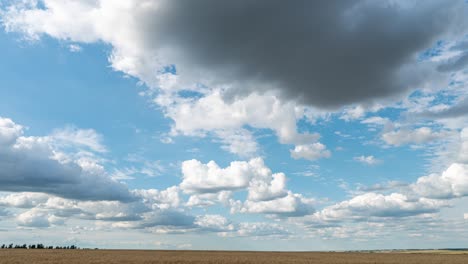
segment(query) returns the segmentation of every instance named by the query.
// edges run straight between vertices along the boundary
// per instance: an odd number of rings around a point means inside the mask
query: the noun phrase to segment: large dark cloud
[[[416,88],[433,76],[429,76],[433,72],[417,65],[417,55],[447,33],[452,33],[465,25],[466,5],[463,1],[420,1],[416,3],[392,1],[363,1],[256,0],[220,1],[215,0],[181,1],[163,1],[157,11],[142,15],[146,43],[169,49],[176,66],[196,68],[220,83],[235,83],[237,88],[229,93],[235,95],[275,88],[286,98],[298,100],[304,103],[327,108],[339,107],[346,104],[367,102],[399,95],[412,88]]]

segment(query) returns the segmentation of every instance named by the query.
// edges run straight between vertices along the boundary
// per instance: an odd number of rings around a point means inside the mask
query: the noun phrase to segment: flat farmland
[[[467,252],[457,252],[457,254],[444,254],[444,252],[432,252],[428,251],[412,253],[370,253],[328,252],[245,252],[223,251],[180,251],[146,250],[36,250],[10,249],[8,250],[0,250],[0,264],[16,264],[20,263],[37,264],[51,264],[55,263],[78,264],[85,264],[89,263],[96,264],[121,263],[129,264],[134,263],[138,264],[165,263],[266,263],[290,263],[351,264],[381,263],[396,264],[404,263],[407,264],[419,263],[423,264],[464,264],[468,263],[468,254],[463,254]]]

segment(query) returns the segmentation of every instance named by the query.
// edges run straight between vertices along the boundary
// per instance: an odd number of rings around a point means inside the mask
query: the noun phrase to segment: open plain
[[[468,263],[468,254],[461,252],[446,254],[436,251],[432,252],[424,251],[424,253],[415,252],[407,253],[400,252],[394,253],[372,253],[338,252],[246,252],[224,251],[179,251],[157,250],[34,250],[12,249],[10,250],[0,250],[0,264],[18,264],[22,263],[35,264],[56,264],[60,263],[73,264],[129,264],[176,263],[220,263],[224,264],[259,263],[271,264],[278,263],[284,263],[351,264],[373,264],[377,263],[390,264],[464,264]]]

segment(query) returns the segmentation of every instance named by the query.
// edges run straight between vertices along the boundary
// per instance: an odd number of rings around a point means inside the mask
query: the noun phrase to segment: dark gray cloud
[[[0,118],[0,191],[19,192],[39,192],[51,194],[70,199],[85,200],[114,200],[127,202],[135,199],[126,186],[123,184],[113,180],[103,172],[90,169],[86,170],[76,163],[71,161],[61,162],[56,159],[52,158],[56,154],[50,146],[47,137],[21,137],[22,131],[21,126],[16,125],[11,119]]]
[[[148,228],[161,226],[182,227],[189,228],[193,228],[194,226],[195,217],[179,211],[173,210],[161,210],[159,211],[155,211],[144,220],[140,222],[137,228]]]
[[[230,1],[205,0],[195,1],[172,1],[162,1],[156,13],[142,14],[145,42],[170,50],[177,66],[194,68],[211,75],[215,82],[235,84],[236,88],[227,94],[236,95],[275,88],[286,98],[321,107],[332,108],[353,103],[363,103],[399,95],[411,88],[416,88],[433,75],[432,70],[416,65],[416,55],[432,45],[436,40],[466,25],[466,4],[461,1],[419,1],[415,3],[407,1],[389,3],[385,1],[320,1],[298,0],[293,1],[267,0],[252,1],[248,0]]]
[[[23,192],[40,192],[52,194],[65,198],[81,200],[110,200],[129,201],[133,199],[126,186],[112,180],[104,175],[95,175],[84,171],[77,165],[72,163],[64,164],[52,159],[35,155],[24,151],[0,151],[0,191]]]

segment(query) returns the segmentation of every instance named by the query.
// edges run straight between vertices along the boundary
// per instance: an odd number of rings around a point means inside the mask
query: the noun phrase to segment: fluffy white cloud
[[[64,219],[52,215],[45,211],[37,209],[32,209],[18,215],[16,218],[16,221],[19,226],[31,227],[40,228],[44,228],[48,227],[52,225],[61,225],[64,223]]]
[[[327,221],[340,221],[348,219],[365,220],[371,217],[401,217],[412,216],[427,213],[433,213],[438,211],[441,207],[446,205],[446,202],[424,198],[411,199],[402,194],[394,193],[386,195],[371,192],[356,196],[349,200],[341,202],[323,209],[315,214],[314,218]]]
[[[45,194],[39,193],[29,193],[25,192],[27,193],[15,193],[9,194],[5,196],[0,197],[0,206],[10,207],[25,208],[32,208],[42,203],[46,203],[49,198],[49,196]]]
[[[354,157],[354,159],[355,161],[369,165],[375,165],[381,163],[382,161],[378,159],[371,155],[369,156],[360,156]]]
[[[186,204],[186,206],[191,207],[205,207],[214,205],[218,203],[220,203],[227,206],[232,195],[232,191],[219,191],[221,192],[214,193],[210,193],[192,194],[189,198]]]
[[[217,193],[223,191],[231,191],[235,190],[248,189],[248,200],[259,201],[271,200],[280,197],[285,196],[287,193],[285,189],[286,185],[286,176],[282,173],[273,174],[271,170],[266,166],[261,158],[254,158],[247,162],[243,161],[237,161],[231,162],[229,166],[225,168],[221,168],[213,161],[204,164],[199,161],[195,160],[184,161],[182,165],[183,180],[180,186],[183,190],[189,193]]]
[[[412,189],[418,194],[425,197],[444,199],[467,196],[468,194],[468,165],[458,163],[454,163],[447,168],[441,175],[433,174],[428,176],[420,177],[417,182],[412,185]]]
[[[247,187],[253,172],[252,167],[255,166],[254,162],[239,162],[241,161],[232,162],[227,168],[221,168],[213,161],[204,164],[197,160],[190,160],[182,162],[182,167],[183,179],[180,186],[186,193],[213,193],[225,190],[239,190]]]
[[[248,189],[248,195],[247,199],[251,201],[267,201],[283,197],[287,195],[286,186],[286,177],[284,173],[278,173],[272,174],[268,169],[263,171],[267,173],[259,173],[254,177],[250,181]]]
[[[330,151],[326,149],[325,145],[322,144],[318,142],[317,143],[301,145],[296,145],[294,149],[290,150],[291,156],[292,158],[297,159],[303,158],[304,159],[311,160],[315,160],[321,158],[327,158],[331,156],[331,152]]]
[[[179,193],[179,187],[173,186],[163,190],[150,189],[142,190],[144,189],[138,190],[132,190],[137,196],[142,198],[143,203],[144,203],[154,210],[157,209],[163,209],[178,208],[181,203],[181,199]]]
[[[282,173],[273,174],[270,169],[266,166],[261,158],[254,158],[247,162],[241,161],[237,161],[231,162],[229,166],[225,168],[221,168],[213,161],[204,164],[196,160],[183,161],[182,166],[183,180],[179,186],[186,192],[198,194],[209,193],[217,193],[223,191],[231,191],[235,190],[248,189],[248,198],[254,200],[269,200],[286,195],[286,176]],[[198,195],[195,199],[202,198]],[[194,203],[193,199],[190,203]]]
[[[286,185],[286,176],[282,173],[274,173],[266,166],[261,158],[254,158],[247,162],[241,161],[232,162],[227,168],[220,168],[214,161],[204,164],[196,160],[185,161],[182,166],[183,170],[183,180],[180,186],[185,192],[192,194],[187,204],[189,206],[208,206],[218,202],[231,206],[231,212],[272,214],[288,216],[293,216],[309,214],[314,211],[313,204],[313,200],[305,198],[299,194],[295,194],[287,190]],[[235,200],[231,199],[232,191],[238,191],[240,190],[247,190],[247,199],[244,201]]]
[[[303,107],[296,106],[291,102],[282,102],[276,96],[267,94],[252,94],[231,102],[226,102],[218,90],[197,99],[184,99],[172,96],[161,96],[155,101],[164,108],[165,114],[174,121],[172,134],[195,135],[204,135],[210,132],[215,136],[221,139],[225,149],[232,153],[238,154],[242,156],[250,156],[257,152],[258,147],[249,130],[245,129],[246,126],[261,129],[269,129],[273,130],[282,144],[304,145],[317,143],[327,152],[324,145],[317,142],[319,134],[298,133],[296,123],[310,111]]]
[[[272,200],[260,201],[255,201],[247,200],[243,202],[239,201],[232,201],[231,213],[254,213],[269,214],[278,216],[295,217],[307,215],[315,212],[314,205],[315,201],[312,199],[308,199],[299,194],[295,194],[289,191],[286,196],[278,198]]]
[[[10,145],[15,142],[17,138],[21,136],[23,133],[23,127],[13,122],[11,119],[7,118],[0,117],[0,146],[6,146]]]
[[[223,216],[219,215],[204,215],[196,218],[195,223],[202,231],[221,232],[230,232],[235,230],[236,226],[230,221]]]

